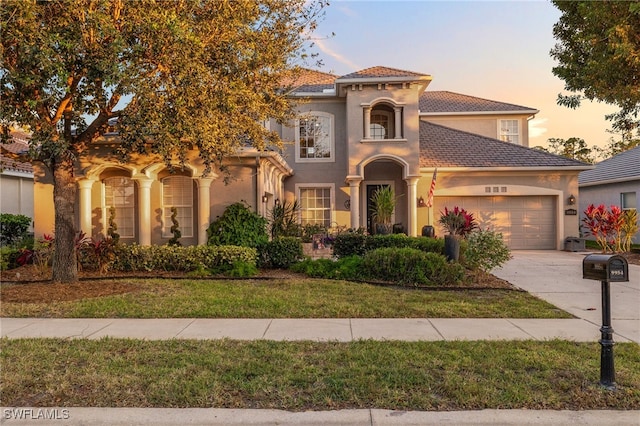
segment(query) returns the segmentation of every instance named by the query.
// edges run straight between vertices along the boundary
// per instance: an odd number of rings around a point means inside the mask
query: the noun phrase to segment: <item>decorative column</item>
[[[370,123],[371,111],[371,107],[366,106],[363,108],[364,112],[364,139],[369,139],[371,138],[370,133]]]
[[[408,235],[413,237],[417,236],[417,183],[420,177],[411,177],[406,179],[408,192]]]
[[[138,219],[139,225],[138,238],[138,242],[140,245],[147,246],[151,245],[151,186],[153,182],[153,179],[147,178],[135,178],[138,184]]]
[[[198,245],[207,245],[207,234],[206,232],[211,220],[211,215],[210,186],[214,179],[210,177],[205,178],[201,177],[196,180],[198,187]]]
[[[395,106],[394,108],[395,116],[395,133],[394,138],[397,139],[402,139],[402,107]]]
[[[91,214],[91,191],[95,180],[89,179],[82,179],[78,181],[79,191],[79,199],[80,209],[79,213],[80,219],[80,230],[85,233],[87,237],[92,237]]]
[[[363,179],[359,176],[354,177],[349,177],[346,179],[350,187],[350,220],[351,218],[350,227],[353,229],[358,229],[360,226],[360,184]]]

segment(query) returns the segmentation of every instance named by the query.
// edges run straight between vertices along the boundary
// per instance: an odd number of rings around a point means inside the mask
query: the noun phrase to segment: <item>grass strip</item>
[[[7,317],[115,318],[425,318],[571,318],[571,315],[540,299],[522,291],[500,290],[428,291],[411,289],[391,288],[353,282],[317,279],[293,279],[269,281],[248,280],[127,280],[136,291],[123,294],[67,301],[50,301],[46,303],[3,303],[0,307],[0,315]]]
[[[266,408],[293,410],[327,410],[353,408],[376,408],[400,410],[431,410],[524,409],[640,409],[640,346],[632,343],[619,343],[615,348],[617,391],[607,391],[599,386],[599,344],[561,341],[432,342],[362,341],[349,343],[285,342],[257,341],[150,341],[119,339],[85,340],[37,339],[2,340],[2,388],[0,396],[4,406],[187,407]]]

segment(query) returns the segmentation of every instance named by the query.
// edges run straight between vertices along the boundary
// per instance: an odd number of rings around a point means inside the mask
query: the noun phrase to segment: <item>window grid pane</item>
[[[500,120],[500,140],[513,143],[519,144],[519,135],[518,120]]]
[[[177,207],[177,219],[179,224],[179,228],[183,237],[192,237],[194,232],[193,227],[193,183],[192,179],[182,176],[176,176],[163,179],[163,217],[164,221],[163,232],[163,236],[168,237],[172,237],[171,228],[173,224],[171,218],[171,207]]]
[[[317,224],[329,227],[331,223],[331,209],[330,188],[303,188],[300,190],[301,206],[301,219],[302,225],[312,224],[313,225]]]
[[[386,114],[372,114],[370,118],[370,134],[371,138],[376,139],[388,139],[389,118]]]
[[[311,116],[300,119],[299,130],[299,144],[300,158],[312,159],[317,158],[331,158],[331,131],[330,120],[328,117],[316,116]]]
[[[123,238],[133,238],[135,235],[135,187],[134,183],[130,178],[124,177],[112,177],[104,180],[105,188],[105,206],[108,219],[112,207],[115,207],[115,221],[117,228],[116,232]]]

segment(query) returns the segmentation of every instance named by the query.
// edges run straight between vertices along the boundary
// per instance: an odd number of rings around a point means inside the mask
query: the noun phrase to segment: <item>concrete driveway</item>
[[[602,300],[601,281],[582,279],[582,260],[591,252],[537,251],[513,251],[511,260],[504,266],[493,271],[494,275],[510,282],[516,286],[578,317],[598,325],[602,325]],[[629,282],[610,283],[611,311],[611,324],[616,335],[640,343],[640,265],[629,265]]]

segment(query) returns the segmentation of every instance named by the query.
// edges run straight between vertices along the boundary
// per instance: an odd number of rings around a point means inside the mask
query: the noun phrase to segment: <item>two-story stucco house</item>
[[[144,244],[165,244],[170,237],[170,207],[178,207],[183,244],[205,244],[207,226],[231,203],[243,200],[265,217],[277,200],[298,200],[301,206],[300,219],[302,223],[318,223],[326,226],[369,227],[371,222],[368,206],[372,192],[381,185],[391,185],[398,198],[393,221],[409,235],[420,235],[423,225],[434,225],[439,235],[443,232],[437,225],[440,211],[447,207],[460,206],[475,214],[482,227],[501,231],[511,249],[561,249],[565,237],[578,234],[578,218],[569,202],[570,195],[578,194],[578,173],[591,167],[583,163],[528,148],[528,122],[538,111],[531,108],[446,92],[429,91],[430,75],[383,67],[374,67],[342,76],[313,71],[305,71],[289,95],[300,99],[298,120],[288,126],[265,123],[287,142],[282,153],[244,149],[225,161],[234,179],[227,183],[218,175],[202,176],[203,166],[195,152],[187,161],[187,169],[171,175],[160,160],[135,155],[128,164],[120,164],[108,154],[118,136],[108,136],[88,154],[78,159],[77,170],[79,193],[78,225],[90,235],[105,234],[109,206],[116,206],[118,230],[123,241]],[[53,222],[50,179],[45,176],[37,181],[36,233],[52,232]],[[427,207],[432,179],[438,169],[432,207]]]

